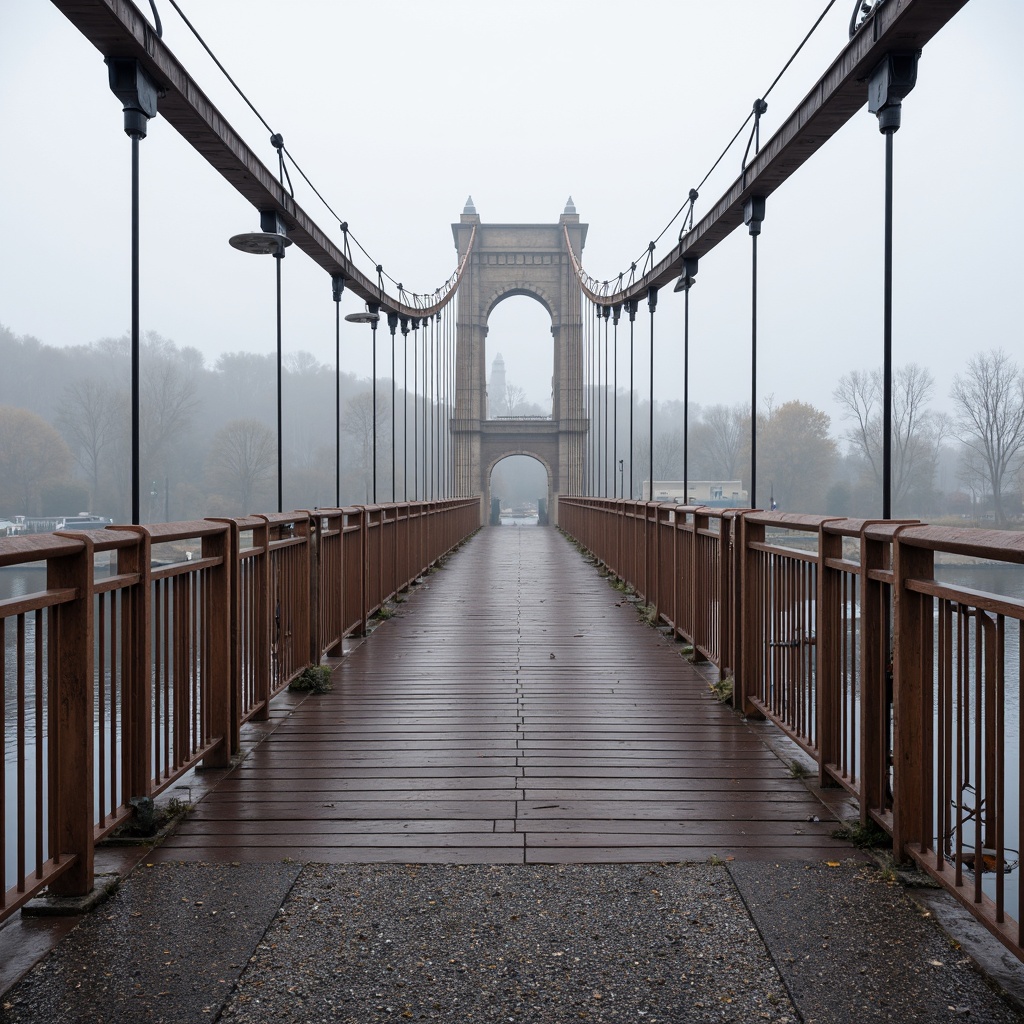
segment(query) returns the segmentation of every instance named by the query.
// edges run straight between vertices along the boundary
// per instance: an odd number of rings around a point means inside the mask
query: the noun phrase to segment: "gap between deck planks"
[[[224,775],[155,855],[164,860],[371,862],[534,863],[786,858],[850,855],[850,845],[835,840],[823,806],[735,714],[715,703],[701,674],[680,656],[680,646],[641,623],[635,610],[554,528],[484,528],[336,667],[332,693],[305,698],[239,766]]]

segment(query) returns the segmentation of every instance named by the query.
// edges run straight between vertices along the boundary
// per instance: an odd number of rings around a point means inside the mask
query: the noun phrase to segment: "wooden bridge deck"
[[[833,827],[820,804],[741,719],[712,700],[705,679],[681,657],[680,648],[640,621],[632,604],[599,577],[555,529],[505,527],[484,529],[337,667],[333,693],[307,698],[235,769],[225,775],[160,850],[160,859],[447,862],[453,863],[679,861],[724,858],[809,858],[850,853],[850,847],[829,837]]]

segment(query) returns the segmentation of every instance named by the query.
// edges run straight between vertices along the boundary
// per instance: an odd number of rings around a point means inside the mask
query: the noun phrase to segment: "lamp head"
[[[284,248],[291,244],[291,239],[286,235],[276,232],[249,232],[233,236],[228,240],[231,246],[241,251],[253,254],[264,255],[283,255]]]
[[[369,324],[376,325],[380,318],[379,314],[365,310],[346,314],[345,320],[352,323]]]

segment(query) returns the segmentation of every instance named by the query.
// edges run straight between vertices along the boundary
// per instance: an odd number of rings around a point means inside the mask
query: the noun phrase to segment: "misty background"
[[[410,291],[433,291],[456,262],[449,228],[471,192],[484,222],[555,222],[570,193],[589,231],[583,264],[597,279],[614,279],[661,232],[811,26],[825,4],[736,0],[728,5],[650,0],[624,25],[620,6],[605,0],[482,6],[454,0],[427,6],[395,0],[343,9],[310,0],[283,8],[266,0],[210,0],[186,13],[373,258],[356,260],[371,277],[375,260]],[[0,516],[82,511],[126,519],[129,142],[99,54],[49,3],[15,0],[0,15],[0,110],[12,148],[0,168],[7,240],[0,279]],[[894,515],[1008,521],[1020,513],[1020,451],[1002,452],[998,487],[956,389],[970,380],[972,361],[1005,353],[1001,378],[1012,398],[1021,334],[1015,299],[1024,211],[1016,201],[1024,75],[1016,48],[1024,33],[1024,6],[1009,0],[972,0],[926,48],[896,139],[894,365],[919,383],[907,393],[906,470],[894,484]],[[258,227],[257,214],[158,115],[142,145],[143,519],[257,512],[273,506],[274,346],[273,266],[227,247],[228,236]],[[883,138],[864,109],[769,200],[759,251],[758,500],[791,511],[878,515],[877,405],[870,384],[881,363]],[[749,479],[749,238],[740,229],[702,260],[690,304],[690,479]],[[334,501],[334,310],[327,275],[294,249],[283,263],[285,507],[328,505]],[[525,405],[549,411],[551,323],[539,304],[517,296],[497,306],[488,324],[487,367],[499,351]],[[655,479],[681,479],[682,299],[664,290],[653,351]],[[366,328],[342,325],[342,503],[367,500],[370,351]],[[275,161],[266,133],[170,8],[159,2],[167,44],[269,167]],[[763,145],[846,42],[850,3],[836,3],[772,94],[760,133]],[[646,474],[649,346],[638,319],[635,361],[634,493]],[[543,495],[543,473],[510,460],[497,467],[492,490],[509,500]],[[378,374],[380,467],[379,497],[390,498],[390,370]],[[745,136],[702,188],[695,216],[706,213],[739,172]],[[629,457],[626,343],[619,332],[618,457]],[[297,201],[338,241],[336,222],[294,172]],[[677,222],[658,245],[659,257],[676,241]],[[361,305],[345,295],[343,314]]]

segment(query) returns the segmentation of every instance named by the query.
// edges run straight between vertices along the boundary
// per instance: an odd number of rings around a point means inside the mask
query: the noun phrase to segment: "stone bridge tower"
[[[588,225],[581,223],[571,198],[556,224],[482,224],[470,197],[453,232],[460,261],[467,250],[474,225],[477,237],[458,292],[455,414],[452,424],[455,493],[481,495],[481,523],[486,522],[490,503],[489,483],[493,466],[508,455],[530,455],[544,465],[548,478],[548,508],[552,523],[557,521],[558,495],[582,493],[585,441],[588,425],[584,410],[581,293],[566,243],[566,232],[578,260],[585,243]],[[490,313],[504,298],[525,295],[538,301],[552,318],[553,358],[550,370],[552,409],[551,419],[488,419],[485,344]]]

